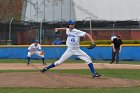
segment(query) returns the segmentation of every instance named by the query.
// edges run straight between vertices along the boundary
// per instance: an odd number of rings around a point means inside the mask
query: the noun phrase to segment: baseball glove
[[[40,55],[44,55],[44,51],[41,51]]]
[[[86,48],[91,49],[92,49],[96,47],[96,46],[95,42],[94,44],[89,44],[91,45]]]

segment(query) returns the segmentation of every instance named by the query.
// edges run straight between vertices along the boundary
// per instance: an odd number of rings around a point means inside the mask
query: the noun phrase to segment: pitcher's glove
[[[40,54],[40,55],[44,55],[44,51],[42,50]]]
[[[86,48],[91,49],[92,49],[96,47],[96,44],[94,42],[93,44],[89,44],[91,45]]]

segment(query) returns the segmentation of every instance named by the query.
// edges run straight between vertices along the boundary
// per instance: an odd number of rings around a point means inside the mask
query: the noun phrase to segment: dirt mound
[[[0,87],[31,87],[48,88],[84,88],[101,87],[125,87],[136,86],[140,86],[140,80],[131,80],[123,79],[105,78],[106,77],[100,78],[94,78],[94,79],[89,75],[83,75],[71,74],[67,74],[49,73],[42,73],[44,74],[37,72],[17,72],[15,73],[1,73],[0,76]]]

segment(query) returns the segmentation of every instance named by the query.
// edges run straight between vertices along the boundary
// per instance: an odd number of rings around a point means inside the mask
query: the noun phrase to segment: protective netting
[[[16,20],[15,19],[11,25],[11,30],[8,29],[10,28],[8,23],[0,23],[0,44],[3,45],[11,44],[14,45],[22,45],[31,44],[34,40],[38,39],[41,44],[53,44],[53,41],[57,39],[58,38],[65,44],[66,39],[66,35],[65,31],[63,31],[55,33],[54,29],[56,28],[54,27],[66,27],[67,25],[67,23],[66,22],[52,23],[27,23],[29,22],[13,23],[18,21]],[[111,36],[117,34],[121,34],[123,40],[140,40],[139,36],[138,35],[140,32],[137,24],[132,27],[131,28],[127,26],[123,26],[124,24],[120,26],[119,27],[119,23],[118,25],[117,23],[115,27],[110,26],[113,24],[111,23],[102,21],[98,22],[96,22],[92,21],[92,28],[89,27],[89,23],[88,22],[84,24],[84,22],[80,22],[78,21],[75,26],[79,29],[84,31],[90,34],[96,40],[110,40]],[[132,26],[133,25],[127,24],[128,25]],[[83,39],[81,40],[87,40],[85,39],[81,38]],[[134,23],[136,22],[131,22]]]
[[[24,15],[26,4],[30,4],[32,8],[33,6],[33,1],[39,2],[41,0],[0,0],[0,45],[6,45],[10,44],[15,45],[20,45],[31,44],[34,40],[38,39],[41,44],[53,44],[53,42],[57,39],[61,40],[64,45],[66,40],[66,36],[65,32],[60,32],[56,33],[54,32],[54,28],[59,27],[67,27],[67,20],[59,20],[47,21],[46,19],[47,13],[43,13],[43,14],[45,17],[45,19],[41,22],[30,20],[23,20],[22,16]],[[77,28],[91,34],[92,37],[97,40],[110,40],[110,37],[115,34],[120,34],[123,36],[122,39],[129,40],[140,40],[140,38],[138,34],[140,34],[140,29],[139,31],[140,25],[140,24],[139,20],[135,20],[117,21],[98,20],[94,19],[84,19],[80,21],[76,21],[76,25],[75,23],[76,28]],[[56,2],[54,5],[57,5],[57,3],[62,3],[63,5],[63,1],[67,1],[67,0],[43,0],[41,1],[46,3],[42,6],[46,6],[43,8],[45,12],[47,8],[47,2],[53,5],[53,1],[54,2]],[[34,3],[37,4],[37,13],[39,13],[39,8],[39,3]],[[54,12],[51,17],[55,17],[56,15]],[[71,1],[73,0],[69,0],[70,3],[69,3],[72,7]],[[35,16],[38,18],[41,16],[37,15]],[[30,10],[31,15],[33,11]],[[53,7],[52,5],[52,7],[50,6],[52,9]],[[66,11],[62,11],[60,12],[64,12]],[[85,40],[87,39],[83,39],[81,40]],[[63,8],[65,7],[60,7]],[[43,11],[42,12],[40,12],[41,14]]]

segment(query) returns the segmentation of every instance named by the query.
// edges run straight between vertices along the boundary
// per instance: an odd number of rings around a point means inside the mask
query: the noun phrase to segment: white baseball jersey
[[[38,50],[41,50],[41,45],[39,44],[38,43],[36,47],[34,43],[32,44],[28,47],[28,49],[29,51],[27,56],[30,57],[31,57],[31,55],[35,54],[43,58],[45,56],[43,55],[39,54],[42,52]]]
[[[82,60],[83,60],[87,63],[90,64],[88,63],[92,63],[92,61],[90,57],[83,51],[80,49],[80,38],[81,36],[85,36],[86,32],[81,31],[74,28],[74,30],[73,28],[71,32],[69,28],[66,29],[66,34],[68,35],[67,39],[66,44],[68,47],[66,51],[65,52],[58,61],[54,62],[55,66],[61,64],[62,63],[69,58],[74,55],[75,55]]]
[[[71,48],[75,47],[79,47],[80,45],[80,38],[81,36],[85,36],[86,32],[81,31],[74,28],[74,30],[73,28],[71,32],[69,28],[67,28],[66,31],[67,37],[68,35],[67,39],[66,44],[68,47],[73,47]]]
[[[28,50],[31,52],[35,52],[39,50],[41,50],[41,45],[39,44],[38,43],[36,47],[34,43],[32,44],[28,47]]]

